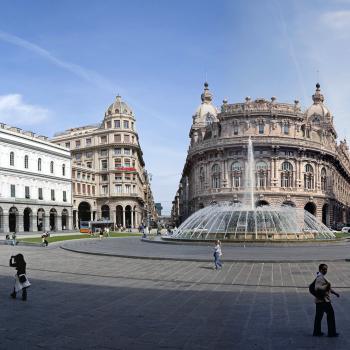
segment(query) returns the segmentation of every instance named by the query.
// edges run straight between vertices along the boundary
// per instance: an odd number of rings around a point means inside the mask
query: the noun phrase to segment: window
[[[238,135],[239,131],[238,125],[237,127],[236,124],[233,128],[233,131],[234,135]]]
[[[14,166],[14,152],[10,152],[10,166]]]
[[[77,179],[80,179],[81,177],[81,173],[79,172],[77,172]]]
[[[92,195],[95,195],[95,186],[92,186]]]
[[[126,143],[130,143],[130,135],[126,134],[124,134],[124,142]]]
[[[108,181],[108,175],[106,174],[102,174],[101,177],[101,181]]]
[[[28,199],[30,198],[30,191],[29,186],[25,186],[25,198]]]
[[[281,187],[285,187],[283,188],[289,187],[293,187],[293,167],[291,163],[287,162],[283,162],[282,164],[281,181]]]
[[[310,138],[310,130],[308,129],[306,129],[306,137],[309,138]]]
[[[66,142],[65,145],[66,148],[70,148],[70,142]]]
[[[101,189],[102,187],[102,195],[107,195],[108,193],[108,185],[102,185]]]
[[[41,200],[43,199],[43,192],[42,188],[38,188],[38,199]]]
[[[131,174],[127,173],[125,175],[125,179],[126,181],[130,181],[131,179]]]
[[[65,176],[65,164],[63,164],[62,167],[62,175]]]
[[[16,197],[15,185],[11,185],[11,196],[12,198]]]
[[[122,193],[122,185],[119,184],[115,186],[116,192],[117,193]]]
[[[115,156],[116,155],[120,155],[121,153],[121,148],[115,148],[114,151]]]
[[[114,128],[120,128],[121,126],[120,120],[114,120]]]
[[[241,184],[242,171],[242,167],[240,163],[239,162],[235,162],[231,164],[231,183],[233,188],[240,188]]]
[[[204,189],[205,179],[205,174],[204,169],[202,166],[199,171],[200,188],[200,190],[203,190]]]
[[[108,164],[107,160],[101,160],[101,170],[107,170],[108,168]]]
[[[260,161],[256,163],[256,187],[259,188],[265,188],[267,185],[268,166],[267,163],[263,162],[264,161]]]
[[[63,202],[67,202],[67,196],[66,191],[63,191]]]
[[[80,193],[81,191],[81,184],[79,183],[77,183],[77,193]]]
[[[100,154],[102,156],[107,156],[108,154],[108,150],[106,149],[101,149]]]
[[[51,189],[51,200],[54,201],[55,201],[55,190],[53,189]]]
[[[129,127],[129,121],[124,120],[123,123],[123,127],[124,129],[128,129]]]
[[[107,142],[107,136],[101,136],[100,139],[100,143],[102,144],[106,144]]]
[[[121,167],[122,166],[121,159],[122,158],[116,158],[115,161],[115,168]]]
[[[258,128],[259,132],[259,134],[264,134],[264,124],[259,124]]]
[[[129,194],[130,192],[131,194],[131,186],[129,185],[125,185],[125,192]]]
[[[208,125],[212,124],[214,120],[213,116],[208,113],[206,117],[206,125]]]
[[[115,180],[118,181],[122,181],[122,174],[120,173],[116,173],[115,176]]]
[[[91,186],[89,185],[87,185],[87,194],[90,195],[91,193]]]
[[[108,121],[106,124],[106,128],[111,128],[111,121]]]
[[[82,179],[85,180],[86,176],[86,174],[84,173],[82,173]]]
[[[92,162],[87,162],[86,164],[87,168],[92,168]]]
[[[127,148],[124,148],[124,155],[131,155],[131,150]]]
[[[86,158],[92,158],[92,152],[90,151],[88,152],[86,152],[85,155]]]
[[[130,159],[126,158],[124,160],[124,166],[126,167],[130,167],[131,165]]]
[[[218,164],[214,164],[212,167],[211,171],[212,173],[212,188],[220,188],[220,169]]]
[[[134,143],[135,139],[135,137],[134,136],[130,137],[132,138],[132,143]]]
[[[289,125],[288,124],[284,124],[283,129],[283,133],[286,135],[290,134],[289,133]]]
[[[304,181],[304,188],[307,189],[313,189],[314,187],[314,183],[313,168],[310,164],[306,164],[305,166]]]
[[[75,157],[77,161],[78,160],[81,160],[82,154],[80,153],[76,153]]]
[[[80,140],[76,140],[75,143],[76,148],[80,148],[81,144]]]
[[[85,194],[86,194],[86,185],[84,184],[82,184],[82,193]]]
[[[92,143],[92,142],[91,138],[86,138],[85,142],[86,144],[86,146],[90,146]]]
[[[41,171],[42,169],[42,162],[41,158],[38,158],[38,171]]]
[[[54,171],[54,163],[52,160],[50,163],[50,173],[52,173],[53,175]]]
[[[321,189],[322,191],[326,191],[327,189],[327,178],[326,169],[324,168],[322,168],[321,173]]]
[[[114,142],[121,142],[121,134],[115,134],[114,137]]]
[[[28,169],[29,163],[28,155],[25,155],[24,160],[24,165],[25,169]]]

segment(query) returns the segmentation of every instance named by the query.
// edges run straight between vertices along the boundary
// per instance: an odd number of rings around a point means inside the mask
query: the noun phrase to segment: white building
[[[71,162],[71,158],[69,150],[49,142],[45,136],[38,136],[32,133],[0,123],[0,232],[6,233],[10,232],[37,231],[51,230],[58,231],[72,228]]]

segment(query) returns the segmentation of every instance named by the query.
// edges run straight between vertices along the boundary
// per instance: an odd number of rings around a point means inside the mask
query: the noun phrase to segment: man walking
[[[319,271],[316,278],[315,285],[315,292],[317,296],[315,297],[316,311],[314,326],[313,336],[323,336],[323,333],[321,331],[321,323],[324,313],[328,314],[327,315],[328,337],[336,337],[339,335],[336,331],[336,327],[335,320],[334,311],[331,303],[330,294],[333,294],[339,297],[339,294],[332,289],[330,284],[325,278],[326,273],[327,275],[328,267],[326,264],[319,264]]]

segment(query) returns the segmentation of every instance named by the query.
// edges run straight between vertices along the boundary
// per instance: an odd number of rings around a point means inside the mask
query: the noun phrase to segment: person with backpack
[[[316,312],[315,316],[313,336],[323,336],[324,334],[321,330],[321,324],[324,312],[327,314],[328,337],[336,337],[340,335],[336,331],[335,317],[333,307],[332,307],[330,295],[333,294],[339,298],[339,294],[331,288],[331,283],[324,278],[327,273],[329,267],[325,264],[319,264],[319,271],[316,278],[313,283],[309,287],[309,292],[315,296]]]

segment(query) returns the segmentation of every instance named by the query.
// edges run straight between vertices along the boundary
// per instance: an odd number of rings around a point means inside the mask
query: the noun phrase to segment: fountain
[[[223,240],[244,241],[255,240],[259,241],[274,240],[311,240],[334,239],[335,236],[331,230],[321,222],[313,215],[306,210],[284,205],[282,206],[272,206],[268,205],[260,207],[256,207],[254,194],[255,184],[255,164],[252,141],[249,136],[248,145],[248,155],[246,165],[244,188],[244,194],[242,203],[226,202],[214,203],[209,206],[199,210],[186,219],[174,233],[171,239],[188,240],[214,240],[219,239]]]

